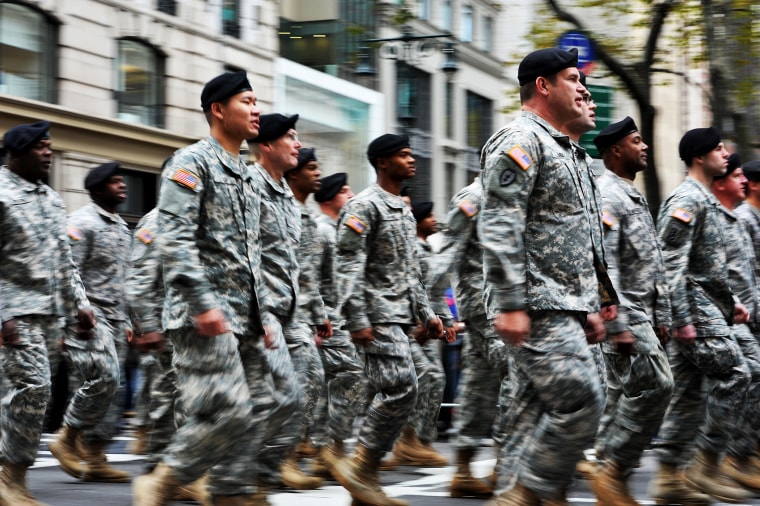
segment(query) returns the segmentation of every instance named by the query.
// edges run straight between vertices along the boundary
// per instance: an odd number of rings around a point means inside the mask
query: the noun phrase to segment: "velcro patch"
[[[529,155],[518,145],[517,145],[508,150],[507,154],[521,169],[525,171],[531,166],[533,162]]]
[[[146,228],[142,228],[134,235],[146,245],[147,245],[152,243],[155,238],[155,233]]]
[[[178,169],[170,179],[192,190],[194,190],[198,183],[200,179],[196,175],[184,169]]]
[[[473,203],[466,199],[464,199],[459,203],[459,208],[465,216],[469,218],[477,214],[479,210]]]
[[[67,233],[70,238],[75,241],[83,240],[84,236],[83,232],[79,229],[75,227],[67,227]]]
[[[614,215],[603,209],[602,214],[602,222],[609,227],[613,227],[617,224],[617,220]]]
[[[503,170],[500,176],[499,181],[500,186],[507,186],[511,184],[515,181],[516,177],[516,172],[512,169],[508,168]]]
[[[671,217],[688,224],[693,218],[693,214],[687,210],[682,208],[676,208],[672,213]]]
[[[345,225],[354,231],[359,234],[363,234],[367,227],[367,224],[354,215],[352,215],[346,220]]]

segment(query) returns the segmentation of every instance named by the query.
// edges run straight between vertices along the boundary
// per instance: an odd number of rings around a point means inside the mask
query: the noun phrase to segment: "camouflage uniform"
[[[164,331],[161,322],[161,314],[164,303],[164,292],[163,275],[156,240],[159,214],[158,208],[154,208],[145,215],[137,225],[132,244],[130,264],[125,289],[136,334]],[[166,340],[164,349],[151,352],[150,355],[155,365],[155,372],[147,388],[148,407],[146,424],[149,436],[145,450],[147,467],[154,468],[176,429],[174,407],[178,394],[176,382],[176,373],[171,365],[172,357],[172,343]]]
[[[455,445],[457,449],[477,449],[481,439],[488,436],[496,414],[498,394],[502,378],[507,374],[506,346],[496,334],[486,317],[482,296],[483,292],[483,277],[482,250],[477,233],[477,221],[482,201],[482,185],[479,178],[455,195],[450,202],[441,249],[436,257],[432,282],[437,283],[439,277],[444,277],[448,273],[453,273],[453,287],[460,319],[467,325],[467,331],[462,354],[462,373],[455,402],[459,404],[454,424],[458,433]]]
[[[604,404],[604,391],[583,327],[586,314],[598,312],[602,303],[616,302],[614,291],[604,270],[601,215],[594,178],[585,161],[585,151],[537,116],[524,110],[517,119],[492,136],[484,148],[482,183],[484,188],[483,205],[478,222],[478,232],[484,251],[485,304],[489,318],[506,311],[526,310],[531,318],[530,337],[521,347],[509,346],[514,362],[513,390],[509,413],[510,427],[523,427],[529,431],[522,439],[504,447],[519,464],[517,481],[543,498],[562,499],[572,478],[575,463],[595,435]]]
[[[729,286],[726,265],[726,248],[720,204],[710,192],[690,176],[670,194],[661,207],[658,219],[658,232],[664,258],[673,311],[673,328],[679,328],[691,324],[696,326],[697,339],[693,345],[685,345],[674,339],[668,343],[668,353],[675,384],[674,393],[660,431],[659,460],[665,464],[680,466],[690,460],[695,440],[697,448],[719,455],[726,449],[730,455],[741,455],[752,447],[753,436],[736,429],[743,426],[737,416],[744,401],[750,381],[750,372],[736,341],[732,338],[729,327],[732,321],[736,301]]]
[[[755,260],[760,259],[760,210],[747,202],[742,202],[734,211],[735,213],[747,228],[751,241],[754,252]]]
[[[68,426],[83,429],[83,439],[89,443],[109,441],[117,434],[124,407],[126,388],[125,362],[127,355],[126,329],[131,326],[125,301],[124,286],[130,240],[128,224],[117,214],[108,212],[97,204],[91,203],[69,214],[67,220],[67,232],[74,262],[77,266],[89,298],[94,307],[103,315],[113,332],[101,342],[84,342],[74,339],[66,340],[68,355],[83,384],[74,394],[73,401],[64,417]],[[115,377],[118,389],[111,393],[111,387],[100,383],[110,383]]]
[[[657,432],[673,392],[673,380],[665,350],[654,331],[653,326],[671,327],[671,310],[664,265],[654,224],[645,198],[633,184],[607,170],[597,179],[602,197],[606,253],[609,274],[620,298],[616,320],[605,323],[608,335],[629,331],[635,338],[634,355],[626,356],[617,353],[613,342],[605,341],[602,346],[609,380],[616,397],[608,399],[596,446],[597,454],[615,463],[622,472],[626,473],[637,465],[643,451]]]
[[[353,423],[355,418],[361,411],[365,403],[367,381],[355,347],[347,331],[341,328],[343,319],[335,312],[336,296],[333,286],[333,266],[337,228],[337,222],[321,212],[316,219],[322,250],[322,255],[318,262],[320,267],[320,291],[330,319],[333,325],[333,336],[318,347],[325,374],[327,401],[324,409],[318,409],[315,418],[315,445],[321,446],[332,441],[343,441],[350,438],[353,432]]]
[[[242,160],[225,151],[213,137],[208,137],[175,153],[164,169],[158,202],[159,216],[157,242],[166,290],[162,326],[174,347],[173,365],[176,371],[180,403],[185,415],[185,423],[177,429],[162,458],[181,483],[189,483],[198,479],[213,466],[210,478],[211,491],[214,496],[249,494],[255,492],[255,465],[251,456],[256,454],[260,445],[262,428],[274,402],[272,373],[265,358],[263,340],[263,326],[272,320],[265,310],[267,294],[260,275],[261,250],[260,229],[260,189],[251,171]],[[227,320],[230,331],[209,339],[196,333],[193,317],[215,308],[221,309]]]
[[[0,322],[15,320],[19,341],[17,346],[4,345],[0,350],[0,366],[6,389],[3,396],[0,426],[3,437],[0,447],[5,462],[29,467],[34,463],[39,447],[45,412],[50,398],[51,376],[56,374],[60,358],[60,345],[63,335],[60,323],[61,318],[75,319],[79,310],[89,307],[82,282],[72,260],[63,225],[65,214],[63,202],[58,194],[45,184],[29,182],[2,166],[0,170],[0,294]]]
[[[334,269],[335,293],[338,299],[337,308],[346,320],[346,326],[349,332],[372,327],[374,339],[364,347],[364,367],[369,383],[369,393],[372,397],[359,436],[359,443],[371,451],[382,454],[390,449],[414,409],[417,395],[417,380],[411,355],[407,333],[418,321],[425,322],[436,317],[428,303],[415,250],[416,223],[409,209],[400,197],[386,192],[378,184],[373,184],[350,200],[344,207],[339,218]]]
[[[306,425],[308,413],[313,414],[324,379],[321,363],[311,329],[298,315],[299,294],[299,265],[297,257],[301,235],[301,215],[294,196],[284,179],[279,184],[258,163],[250,169],[255,173],[262,197],[261,209],[262,275],[271,295],[270,304],[266,309],[280,322],[285,343],[278,349],[267,352],[275,370],[281,370],[277,400],[282,403],[267,421],[267,430],[263,446],[258,458],[260,480],[272,484],[278,484],[280,468],[288,451],[292,450],[302,435]],[[307,299],[307,305],[318,299],[319,293],[313,294],[314,287],[309,287],[308,296],[316,299]]]

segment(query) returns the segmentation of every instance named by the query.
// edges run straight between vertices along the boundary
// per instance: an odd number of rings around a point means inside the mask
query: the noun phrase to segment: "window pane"
[[[128,121],[161,127],[161,107],[159,96],[161,77],[158,71],[158,57],[153,49],[137,41],[129,40],[119,40],[119,54],[117,74],[117,86],[118,118]]]
[[[224,0],[222,10],[223,34],[238,38],[240,37],[240,11],[239,0]]]
[[[479,149],[492,133],[492,101],[486,98],[471,92],[467,92],[467,145],[472,148]]]
[[[472,42],[473,38],[473,11],[471,6],[463,6],[462,10],[460,39],[464,42]]]
[[[157,9],[161,12],[172,15],[176,15],[176,0],[158,0]]]
[[[52,94],[53,88],[52,61],[53,51],[50,45],[50,34],[54,34],[54,27],[49,24],[42,14],[20,5],[1,3],[0,8],[0,92],[27,98],[52,102],[53,98]]]
[[[443,0],[441,7],[441,18],[442,28],[449,31],[452,29],[452,9],[451,0]]]

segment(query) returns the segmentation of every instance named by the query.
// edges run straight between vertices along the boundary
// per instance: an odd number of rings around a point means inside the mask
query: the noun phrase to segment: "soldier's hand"
[[[743,304],[739,303],[734,306],[734,315],[733,322],[740,324],[744,324],[749,322],[749,312]]]
[[[417,341],[420,346],[426,344],[430,337],[425,328],[421,324],[417,324],[411,333],[411,337]]]
[[[606,336],[606,331],[602,317],[599,313],[589,313],[584,328],[586,339],[589,344],[596,344],[604,340]]]
[[[19,337],[18,337],[15,319],[11,319],[7,321],[2,323],[2,330],[3,340],[4,344],[12,346],[17,345],[19,341]]]
[[[616,334],[611,334],[610,337],[615,346],[615,350],[620,354],[626,356],[630,356],[635,354],[635,350],[634,346],[636,339],[629,331],[624,331]]]
[[[606,322],[612,321],[617,318],[618,313],[618,309],[617,305],[611,305],[609,306],[605,306],[600,309],[599,313],[602,319]]]
[[[526,311],[522,310],[515,310],[497,314],[493,322],[494,331],[507,343],[518,347],[528,340],[530,332],[531,324],[530,317]]]
[[[198,334],[207,337],[214,337],[225,333],[229,331],[229,326],[223,313],[220,309],[214,308],[195,316],[194,319],[195,328]]]
[[[455,341],[456,341],[457,335],[456,328],[452,326],[453,327],[446,327],[445,330],[445,339],[447,343],[451,343]]]
[[[265,348],[270,350],[277,349],[279,345],[276,338],[275,329],[270,325],[264,325],[264,340]]]
[[[154,331],[138,335],[134,339],[134,345],[138,352],[142,353],[146,353],[153,350],[165,350],[166,345],[163,333],[158,331]]]
[[[367,346],[369,342],[374,341],[374,335],[373,330],[370,326],[366,328],[350,332],[350,336],[353,343],[360,346]]]
[[[442,339],[444,336],[444,330],[443,323],[439,317],[435,317],[427,321],[426,326],[427,333],[429,338],[436,339]]]
[[[669,340],[670,336],[670,331],[669,327],[665,326],[655,326],[654,331],[659,340],[664,347]]]
[[[125,333],[128,345],[132,346],[135,336],[133,329],[129,327],[125,327]]]
[[[324,323],[316,326],[317,328],[317,336],[322,339],[326,339],[332,337],[333,331],[332,325],[329,319],[325,319]]]
[[[695,326],[690,324],[685,326],[676,328],[673,333],[673,338],[686,345],[693,345],[696,339],[696,330]]]

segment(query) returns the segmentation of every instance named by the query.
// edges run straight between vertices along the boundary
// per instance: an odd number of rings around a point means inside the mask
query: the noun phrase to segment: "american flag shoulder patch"
[[[178,169],[170,179],[192,190],[194,190],[198,183],[200,179],[196,175],[184,169]]]
[[[75,241],[78,241],[84,239],[84,235],[81,230],[75,227],[73,227],[69,226],[68,228],[67,226],[67,233],[70,238]]]
[[[693,220],[693,214],[689,211],[685,209],[681,208],[676,208],[671,215],[671,217],[688,224]]]
[[[142,242],[147,245],[152,243],[155,238],[155,233],[150,230],[145,228],[142,228],[134,235]]]
[[[459,207],[463,214],[469,218],[477,214],[479,210],[473,203],[466,199],[465,199],[460,202]]]
[[[518,145],[516,145],[507,151],[507,155],[524,171],[528,169],[532,164],[533,162],[529,155]]]
[[[613,215],[609,212],[603,209],[602,214],[602,222],[609,227],[613,227],[616,223],[617,225],[617,220],[614,215]]]
[[[352,215],[346,220],[345,225],[357,233],[361,234],[367,229],[367,224],[357,217]]]

